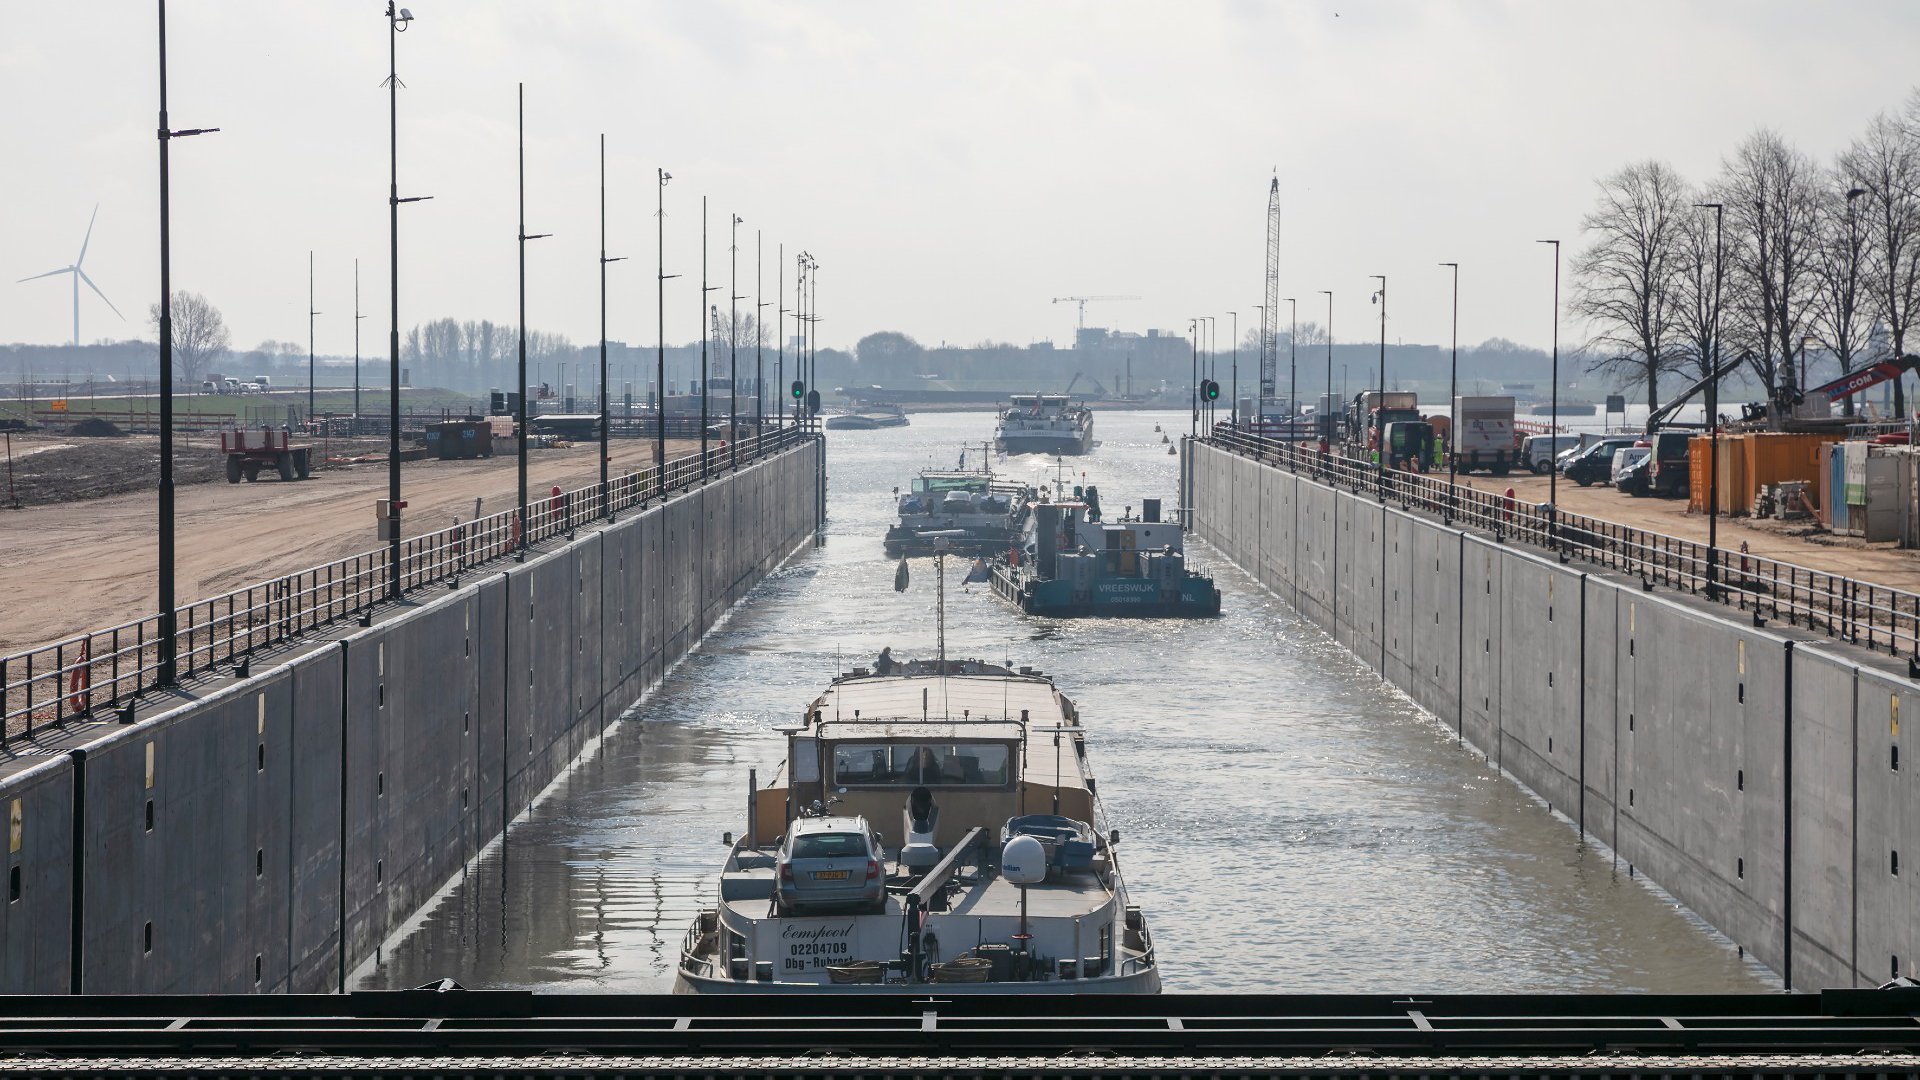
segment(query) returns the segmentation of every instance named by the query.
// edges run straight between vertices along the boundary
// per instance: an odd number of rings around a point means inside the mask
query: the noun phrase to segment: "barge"
[[[1121,834],[1107,825],[1088,760],[1079,708],[1041,672],[969,659],[894,663],[886,673],[859,668],[834,679],[787,732],[787,759],[772,782],[751,785],[744,835],[722,837],[728,848],[714,898],[697,914],[683,942],[674,990],[694,994],[1142,994],[1159,992],[1161,981],[1147,919],[1129,897],[1118,855]]]

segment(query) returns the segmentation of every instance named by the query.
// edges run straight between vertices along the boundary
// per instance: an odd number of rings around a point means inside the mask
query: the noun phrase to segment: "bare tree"
[[[1810,314],[1814,290],[1814,250],[1817,237],[1819,172],[1813,160],[1770,130],[1763,129],[1748,137],[1725,163],[1722,184],[1727,228],[1729,273],[1743,282],[1745,294],[1740,308],[1727,311],[1744,317],[1729,335],[1751,339],[1754,367],[1776,403],[1770,414],[1776,427],[1786,414],[1794,388],[1791,360]]]
[[[177,290],[171,297],[171,324],[174,367],[179,380],[189,385],[199,383],[212,364],[229,350],[230,335],[220,312],[203,295]],[[157,337],[160,331],[161,309],[158,303],[149,306],[149,323]]]
[[[1855,359],[1863,352],[1870,330],[1867,275],[1867,223],[1856,210],[1855,200],[1868,193],[1852,186],[1844,167],[1829,172],[1823,193],[1820,232],[1814,253],[1816,296],[1811,324],[1812,337],[1839,363],[1842,375],[1853,370]],[[1854,401],[1851,395],[1844,400],[1844,415],[1853,416]]]
[[[1327,338],[1325,328],[1319,323],[1312,321],[1299,322],[1297,329],[1294,333],[1298,349],[1306,349],[1312,346],[1325,346]],[[1280,333],[1277,337],[1282,348],[1286,346],[1288,334]]]
[[[1884,326],[1893,356],[1905,355],[1905,340],[1920,306],[1920,190],[1920,103],[1920,90],[1909,98],[1904,118],[1896,118],[1883,113],[1874,117],[1863,136],[1854,142],[1840,161],[1852,184],[1865,191],[1859,211],[1866,220],[1865,274],[1871,298],[1867,308]],[[1894,383],[1895,413],[1905,415],[1903,378]]]
[[[1696,209],[1685,221],[1678,238],[1676,255],[1671,267],[1674,308],[1674,368],[1698,379],[1710,374],[1716,343],[1721,331],[1721,319],[1732,282],[1726,280],[1717,242],[1715,215],[1709,210]],[[1721,200],[1717,192],[1697,191],[1689,200],[1696,205]]]
[[[1677,306],[1674,275],[1687,222],[1692,213],[1687,185],[1671,167],[1657,160],[1631,164],[1599,183],[1599,204],[1583,219],[1583,230],[1595,234],[1593,241],[1572,263],[1574,289],[1570,308],[1595,328],[1586,348],[1594,357],[1589,369],[1604,372],[1623,383],[1645,382],[1648,409],[1657,407],[1658,376],[1672,364],[1676,343]]]

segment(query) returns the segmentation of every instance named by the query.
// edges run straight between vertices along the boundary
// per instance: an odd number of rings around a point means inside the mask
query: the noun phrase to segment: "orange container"
[[[1806,481],[1817,506],[1825,486],[1823,447],[1835,441],[1831,436],[1805,433],[1752,433],[1742,437],[1742,457],[1745,471],[1744,498],[1749,505],[1756,489],[1786,481]]]
[[[1704,513],[1707,508],[1709,481],[1710,438],[1706,436],[1695,436],[1689,442],[1689,513]]]

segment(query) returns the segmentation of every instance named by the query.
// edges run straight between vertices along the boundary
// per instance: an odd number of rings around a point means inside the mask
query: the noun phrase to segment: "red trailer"
[[[307,444],[294,444],[288,431],[263,428],[256,431],[239,429],[221,434],[221,449],[226,458],[226,478],[231,483],[238,483],[243,478],[250,482],[256,480],[263,470],[272,469],[284,481],[309,478],[311,470],[312,447]]]

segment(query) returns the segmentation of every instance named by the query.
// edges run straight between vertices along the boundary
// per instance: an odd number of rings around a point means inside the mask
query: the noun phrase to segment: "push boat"
[[[1076,404],[1065,394],[1013,395],[1008,406],[1001,412],[995,434],[996,445],[1009,454],[1083,455],[1093,448],[1092,413],[1084,404]]]
[[[1021,544],[1002,553],[987,570],[993,594],[1030,614],[1047,616],[1208,617],[1220,614],[1221,594],[1209,573],[1189,567],[1184,554],[1183,531],[1177,524],[1160,521],[1160,500],[1145,499],[1137,519],[1129,510],[1116,521],[1102,520],[1097,486],[1074,487],[1072,496],[1033,503]]]
[[[830,430],[866,430],[905,426],[910,422],[902,407],[894,404],[866,403],[850,407],[846,412],[828,416],[825,420],[825,427]]]
[[[788,757],[772,783],[752,786],[747,833],[729,844],[714,903],[699,912],[684,939],[675,988],[681,994],[846,993],[958,994],[1157,993],[1161,982],[1146,917],[1130,901],[1117,855],[1119,832],[1108,828],[1088,763],[1079,710],[1042,672],[972,660],[904,662],[885,675],[859,667],[835,679],[788,732]]]
[[[915,477],[904,495],[896,488],[898,520],[886,533],[883,547],[889,557],[932,555],[936,539],[945,538],[948,552],[981,555],[1003,551],[1018,536],[1027,513],[1030,491],[1018,483],[997,479],[989,469],[928,470]]]

